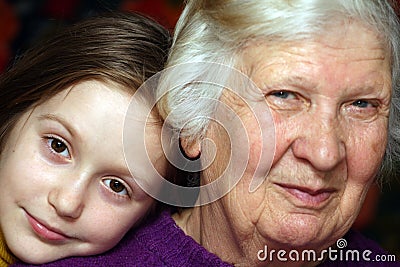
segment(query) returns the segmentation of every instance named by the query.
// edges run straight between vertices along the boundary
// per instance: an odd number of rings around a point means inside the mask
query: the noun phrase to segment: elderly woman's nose
[[[343,161],[345,157],[345,145],[342,139],[341,128],[336,122],[336,120],[327,118],[320,118],[324,116],[317,116],[309,120],[299,130],[299,134],[292,144],[292,150],[295,156],[310,163],[316,170],[323,171],[329,171],[333,169]]]

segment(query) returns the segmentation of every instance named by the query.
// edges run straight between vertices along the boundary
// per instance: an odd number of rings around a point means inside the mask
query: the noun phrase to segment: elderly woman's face
[[[243,51],[243,69],[263,92],[274,119],[276,135],[276,149],[271,169],[265,181],[253,194],[248,189],[259,158],[261,138],[257,132],[254,118],[245,106],[235,104],[223,96],[221,100],[229,103],[240,115],[249,133],[250,158],[244,175],[236,187],[220,201],[237,235],[242,239],[257,236],[258,240],[277,246],[292,245],[296,247],[311,248],[330,245],[348,230],[356,217],[369,187],[374,180],[385,151],[391,91],[390,63],[387,55],[374,34],[354,24],[345,29],[341,29],[311,41],[283,43],[274,45],[263,43],[250,44]],[[217,155],[215,163],[203,175],[205,180],[213,180],[212,174],[218,173],[221,166],[225,166],[227,157]],[[210,135],[216,142],[219,154],[225,154],[228,141],[223,134],[210,130]]]

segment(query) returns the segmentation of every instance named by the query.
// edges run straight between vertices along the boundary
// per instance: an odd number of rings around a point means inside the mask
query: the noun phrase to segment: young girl
[[[162,69],[170,43],[169,33],[155,22],[140,15],[115,14],[88,19],[73,26],[28,52],[7,72],[1,77],[0,86],[0,266],[6,266],[19,260],[33,264],[40,264],[71,256],[84,256],[98,254],[110,249],[154,207],[154,200],[135,183],[134,176],[127,167],[124,156],[122,137],[125,114],[135,91],[145,80]],[[146,146],[149,158],[161,175],[167,175],[168,164],[160,146],[161,123],[154,112],[148,119],[139,102],[132,124],[142,124],[146,129]]]

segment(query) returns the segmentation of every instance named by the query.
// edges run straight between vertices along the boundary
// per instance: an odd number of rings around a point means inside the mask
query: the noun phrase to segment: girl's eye
[[[121,182],[115,179],[104,179],[103,182],[109,189],[116,193],[120,195],[128,195],[128,192],[124,184]]]
[[[47,142],[49,146],[55,153],[59,154],[64,157],[69,158],[70,156],[70,154],[67,145],[62,141],[56,138],[48,138]]]

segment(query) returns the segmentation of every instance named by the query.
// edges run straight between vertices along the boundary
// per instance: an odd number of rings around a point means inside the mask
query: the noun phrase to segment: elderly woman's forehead
[[[331,26],[320,32],[315,32],[315,39],[328,45],[343,45],[345,40],[345,46],[363,46],[361,41],[368,41],[367,45],[374,46],[381,49],[384,45],[384,39],[381,33],[377,29],[359,21],[355,20],[349,21],[344,21],[333,24]],[[348,37],[345,39],[342,37]]]
[[[277,39],[273,40],[262,37],[250,41],[245,44],[239,53],[240,64],[249,63],[247,71],[256,66],[268,57],[261,57],[257,56],[255,50],[263,51],[272,57],[276,56],[278,51],[284,53],[301,56],[305,56],[313,51],[318,51],[327,55],[336,56],[340,55],[344,57],[348,54],[355,60],[361,60],[368,57],[384,60],[390,56],[391,51],[389,46],[384,42],[384,38],[378,33],[370,28],[358,23],[352,23],[344,26],[311,35],[307,38],[300,39],[286,40]]]

